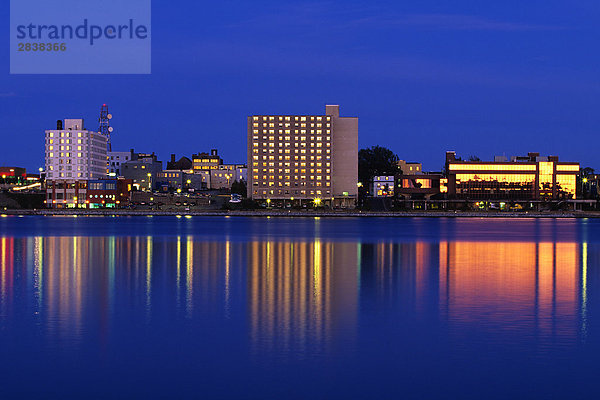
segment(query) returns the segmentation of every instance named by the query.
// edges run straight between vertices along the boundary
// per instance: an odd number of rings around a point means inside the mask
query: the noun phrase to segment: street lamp
[[[151,173],[147,173],[148,181],[148,187],[149,191],[152,191],[151,186],[151,178],[152,174]]]
[[[314,201],[315,208],[316,207],[320,206],[321,202],[321,199],[320,198],[315,198]]]

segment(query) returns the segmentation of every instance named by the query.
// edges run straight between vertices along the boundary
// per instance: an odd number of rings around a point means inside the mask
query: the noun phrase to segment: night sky
[[[490,159],[495,155],[513,155],[537,151],[600,169],[596,155],[600,142],[600,86],[598,41],[600,34],[600,4],[597,0],[465,1],[320,1],[316,2],[153,0],[152,75],[9,75],[8,50],[0,60],[0,120],[3,126],[0,165],[17,165],[34,171],[43,164],[43,131],[55,127],[56,119],[84,117],[88,128],[96,129],[101,103],[108,103],[114,118],[113,150],[156,151],[164,162],[173,152],[180,156],[218,148],[227,162],[246,162],[246,117],[254,113],[293,114],[323,113],[326,103],[340,104],[342,116],[359,116],[359,145],[363,147],[379,144],[390,148],[403,159],[423,162],[425,170],[440,170],[446,150],[456,150],[459,155]],[[0,19],[4,24],[1,45],[8,49],[9,1],[1,2]]]

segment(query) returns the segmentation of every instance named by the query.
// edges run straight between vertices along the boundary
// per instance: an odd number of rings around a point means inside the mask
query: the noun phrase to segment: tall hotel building
[[[358,192],[357,184],[358,168],[358,117],[339,117],[339,105],[327,105],[325,115],[255,115],[248,117],[248,197],[256,200],[291,201],[296,204],[309,203],[320,204],[335,207],[354,207]]]
[[[45,159],[47,190],[46,203],[47,207],[64,208],[86,207],[87,180],[106,178],[107,172],[107,137],[98,132],[85,130],[83,119],[66,119],[57,123],[57,130],[45,130]]]

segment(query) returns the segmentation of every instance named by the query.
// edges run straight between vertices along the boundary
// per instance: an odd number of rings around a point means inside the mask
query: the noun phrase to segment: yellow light
[[[181,193],[181,189],[179,187],[177,190],[177,193]]]
[[[191,184],[191,180],[187,180],[187,184]]]
[[[152,197],[151,196],[150,201],[154,201],[154,198]]]
[[[586,183],[588,182],[588,179],[587,178],[583,178],[583,182]]]
[[[269,204],[271,203],[271,199],[267,199],[266,201],[268,205]]]
[[[39,172],[43,172],[43,168],[40,167],[38,170]]]
[[[290,200],[293,201],[294,199],[294,197],[291,197]]]
[[[73,199],[75,203],[78,199],[76,196],[75,196]]]
[[[516,163],[504,163],[472,164],[455,164],[449,164],[449,170],[454,171],[536,171],[538,167],[534,164]]]
[[[151,173],[147,173],[147,176],[150,177],[151,177]]]
[[[321,204],[321,199],[319,198],[315,198],[314,200],[314,204],[317,206]]]

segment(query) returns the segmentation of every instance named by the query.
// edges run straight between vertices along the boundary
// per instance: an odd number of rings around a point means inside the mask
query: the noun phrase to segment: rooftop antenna
[[[101,108],[98,132],[104,135],[107,139],[107,148],[108,152],[112,152],[111,139],[111,134],[113,131],[113,127],[110,126],[110,121],[112,118],[112,114],[109,113],[107,104],[103,104]]]

